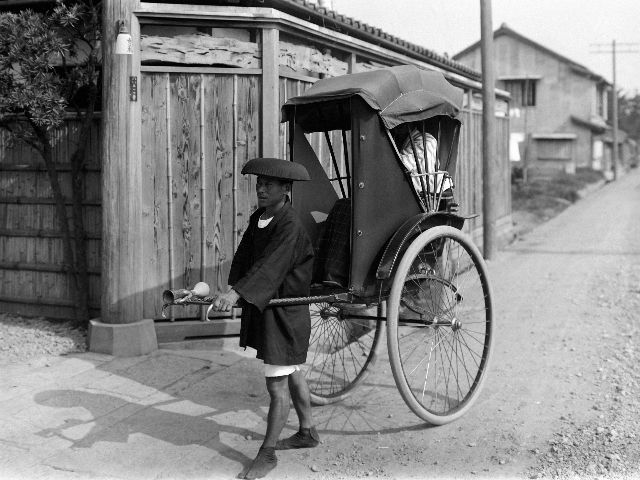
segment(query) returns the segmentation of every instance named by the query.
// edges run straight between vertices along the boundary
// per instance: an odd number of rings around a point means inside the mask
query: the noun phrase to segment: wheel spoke
[[[373,316],[370,322],[350,318],[339,306],[325,303],[311,305],[311,334],[308,358],[305,367],[305,373],[313,402],[321,404],[331,403],[343,399],[360,382],[364,379],[367,367],[374,361],[376,347],[378,343],[380,320]]]

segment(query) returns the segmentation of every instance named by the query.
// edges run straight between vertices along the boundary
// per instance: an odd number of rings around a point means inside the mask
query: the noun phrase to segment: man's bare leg
[[[270,398],[270,403],[267,420],[267,428],[264,441],[259,451],[250,468],[245,475],[245,479],[255,479],[262,478],[274,468],[277,464],[277,459],[275,455],[275,445],[282,430],[287,421],[290,409],[289,400],[290,402],[286,376],[280,376],[278,377],[266,377],[266,383]]]
[[[287,384],[287,376],[281,376],[277,377],[266,377],[267,390],[270,396],[270,403],[267,420],[267,427],[263,447],[274,447],[284,426],[287,422],[290,409],[290,403],[289,392]]]
[[[288,385],[292,401],[298,417],[300,426],[298,432],[289,438],[278,441],[276,445],[276,450],[292,449],[297,448],[309,448],[317,446],[320,440],[313,423],[309,390],[304,374],[300,371],[296,371],[288,376]]]
[[[311,428],[313,425],[309,388],[303,373],[298,370],[288,376],[288,385],[292,401],[299,420],[300,428]]]

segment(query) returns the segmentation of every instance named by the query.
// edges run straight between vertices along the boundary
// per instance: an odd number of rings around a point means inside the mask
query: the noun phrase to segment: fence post
[[[263,38],[262,51],[262,133],[262,156],[267,157],[275,157],[279,156],[280,148],[279,149],[280,139],[279,129],[280,111],[279,84],[279,31],[275,28],[264,28],[262,31]]]
[[[137,87],[139,83],[139,24],[133,12],[138,5],[138,0],[104,0],[102,26],[103,77],[102,128],[102,198],[103,216],[101,318],[90,321],[89,336],[89,347],[91,351],[116,355],[129,356],[147,353],[158,347],[152,320],[143,321],[143,278],[141,217],[142,211],[142,178],[140,134],[140,105],[137,99]],[[133,46],[133,55],[115,54],[114,49],[119,27],[122,21],[130,32]]]

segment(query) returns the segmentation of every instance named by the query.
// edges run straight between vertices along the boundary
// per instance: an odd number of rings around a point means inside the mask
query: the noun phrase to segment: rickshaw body
[[[315,274],[311,295],[335,294],[335,301],[309,302],[312,315],[312,335],[306,373],[315,404],[325,404],[344,399],[365,377],[377,359],[381,331],[386,321],[388,353],[398,388],[409,407],[420,417],[433,424],[445,424],[463,415],[475,400],[485,377],[492,340],[492,315],[491,292],[483,258],[469,237],[461,232],[466,217],[458,214],[453,189],[461,121],[457,118],[462,104],[462,91],[448,83],[441,73],[422,70],[410,65],[320,80],[300,96],[288,100],[282,108],[282,121],[288,123],[289,160],[301,163],[309,170],[312,180],[294,186],[292,200],[315,245],[318,265],[335,260],[336,249],[322,252],[327,232],[336,230],[330,223],[335,206],[341,204],[342,218],[338,229],[347,245],[337,249],[347,256],[341,283]],[[311,134],[323,134],[331,158],[330,169],[320,161],[309,141]],[[426,138],[436,141],[433,164],[418,155],[421,140],[423,157],[427,156]],[[342,157],[337,159],[331,138],[342,142]],[[407,166],[407,150],[413,154],[413,170]]]

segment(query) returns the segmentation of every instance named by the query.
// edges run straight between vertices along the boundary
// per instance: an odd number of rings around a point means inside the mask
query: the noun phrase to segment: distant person
[[[271,298],[308,297],[313,265],[313,249],[311,241],[290,202],[291,182],[310,180],[308,173],[302,165],[281,159],[259,158],[248,161],[241,173],[257,175],[256,190],[259,208],[251,215],[248,227],[235,253],[228,279],[229,290],[215,299],[212,306],[219,311],[229,311],[240,299],[242,307],[240,346],[256,348],[258,358],[263,360],[267,387],[270,397],[267,428],[263,444],[244,478],[254,479],[263,477],[277,465],[275,450],[316,447],[320,440],[312,419],[309,389],[300,367],[306,360],[311,330],[309,306],[305,305],[266,308]],[[299,431],[288,439],[277,440],[288,418],[290,395],[299,420]]]

